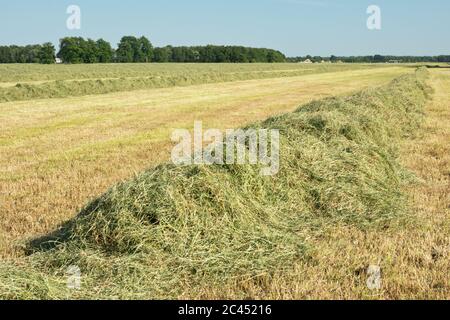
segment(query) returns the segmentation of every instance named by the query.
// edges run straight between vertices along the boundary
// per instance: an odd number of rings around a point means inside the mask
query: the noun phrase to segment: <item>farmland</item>
[[[307,66],[299,64],[275,64],[271,65],[257,64],[247,64],[239,66],[231,64],[151,64],[135,64],[131,65],[121,64],[98,64],[93,66],[71,65],[48,66],[30,65],[25,67],[18,65],[0,65],[0,102],[36,99],[41,98],[57,98],[116,92],[121,92],[143,89],[175,87],[202,84],[257,79],[264,79],[299,76],[349,70],[372,69],[379,69],[385,67],[374,65],[356,65],[352,66],[327,64],[316,66]]]
[[[448,264],[449,232],[448,192],[449,178],[449,111],[450,69],[436,69],[418,77],[423,86],[415,87],[416,67],[407,65],[359,65],[247,64],[241,65],[195,64],[107,64],[89,66],[0,65],[0,255],[5,262],[0,265],[0,297],[59,298],[74,294],[74,298],[306,298],[440,298],[449,296]],[[117,207],[103,213],[104,217],[76,221],[70,235],[72,241],[48,252],[26,256],[29,240],[48,235],[61,224],[75,217],[83,208],[94,217],[96,213],[84,207],[121,181],[134,181],[139,186],[149,183],[141,172],[166,162],[170,156],[170,134],[175,127],[191,129],[195,120],[202,120],[205,126],[223,129],[240,127],[293,111],[311,102],[333,96],[346,97],[362,90],[369,100],[360,100],[351,112],[356,115],[362,107],[379,98],[403,109],[405,101],[420,108],[412,113],[392,113],[389,104],[383,106],[380,115],[362,114],[360,118],[373,117],[373,123],[394,126],[379,129],[384,133],[374,138],[380,153],[387,154],[395,170],[387,179],[380,172],[390,172],[383,162],[372,161],[365,137],[355,136],[355,141],[363,141],[357,148],[361,176],[349,177],[354,181],[361,181],[367,193],[358,197],[350,185],[338,185],[343,191],[327,198],[327,192],[337,186],[313,185],[329,220],[318,219],[314,214],[289,221],[289,213],[295,205],[308,207],[310,203],[294,202],[294,195],[286,191],[286,185],[292,186],[293,193],[304,189],[287,179],[282,185],[287,206],[281,206],[281,199],[272,194],[268,219],[287,228],[306,226],[297,236],[302,240],[295,243],[291,232],[280,234],[269,226],[248,223],[258,220],[258,208],[243,208],[226,197],[232,214],[241,213],[239,220],[217,227],[238,243],[217,236],[201,237],[205,230],[214,230],[214,221],[197,220],[195,224],[205,229],[189,230],[191,219],[174,226],[187,238],[199,240],[191,243],[181,241],[170,232],[153,235],[153,231],[140,226],[135,229],[107,214],[121,211]],[[316,165],[322,176],[339,175],[340,153],[332,148],[343,141],[336,139],[316,156],[317,149],[301,149],[308,157],[311,168]],[[62,289],[64,268],[76,263],[90,271],[86,281],[93,290],[71,293]],[[366,290],[360,271],[371,263],[382,264],[385,275],[383,290],[375,293]],[[141,242],[142,252],[136,248],[136,239],[145,239],[148,232],[167,245],[163,250]],[[203,182],[229,195],[233,190],[222,190],[215,182],[216,172],[203,172]],[[201,213],[205,203],[193,201],[189,209],[177,204],[187,216],[190,209]],[[235,256],[253,249],[242,247],[243,240],[256,241],[256,254]],[[366,175],[383,182],[383,191],[372,186]],[[258,247],[257,232],[267,235],[263,240],[271,244]],[[118,194],[106,194],[106,199],[125,196],[129,192],[119,188]],[[156,258],[160,260],[151,267],[160,272],[152,273],[143,266]],[[339,211],[334,196],[339,197],[349,206]],[[208,213],[211,220],[223,213],[216,206]],[[337,114],[328,114],[330,121],[350,121]],[[399,77],[405,82],[392,90],[389,83]],[[383,144],[391,138],[396,144],[394,150]],[[202,241],[209,241],[212,247],[221,249],[222,257]],[[27,282],[33,288],[27,294],[22,288]],[[199,265],[197,259],[209,259],[209,264]],[[195,249],[199,254],[188,255],[186,248]],[[267,193],[266,184],[260,184],[257,189]],[[237,262],[233,267],[228,265],[220,259]],[[169,189],[178,191],[179,185],[168,185]],[[311,224],[320,227],[320,232],[312,231]],[[373,88],[384,88],[377,97]],[[288,120],[278,124],[290,129]],[[370,206],[363,200],[374,196]],[[320,156],[328,157],[329,162],[320,162]],[[319,139],[310,145],[320,147]],[[224,250],[223,243],[228,243],[230,250]],[[108,282],[119,286],[106,288]],[[142,278],[142,274],[151,274],[151,278]],[[429,85],[435,93],[424,90]],[[397,171],[397,164],[407,169]],[[429,173],[430,163],[435,169]],[[180,270],[176,276],[170,272]]]

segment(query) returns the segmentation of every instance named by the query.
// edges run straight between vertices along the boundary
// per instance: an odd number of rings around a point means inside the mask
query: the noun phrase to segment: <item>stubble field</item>
[[[36,269],[31,277],[21,275],[13,281],[5,274],[15,268],[29,268],[25,251],[29,240],[49,234],[62,223],[72,218],[90,201],[95,199],[111,187],[169,159],[171,146],[170,135],[175,128],[192,128],[194,121],[201,120],[204,126],[221,129],[241,127],[277,115],[293,111],[301,105],[326,97],[349,95],[362,89],[384,86],[397,77],[416,72],[413,66],[325,65],[277,64],[273,65],[162,65],[28,66],[8,65],[0,67],[0,256],[7,264],[0,269],[0,296],[24,297],[21,287],[27,280],[47,282],[42,292],[31,294],[26,298],[45,297],[56,298],[67,295],[52,289],[51,281],[64,281],[64,277],[56,272]],[[395,224],[382,232],[378,229],[363,229],[347,224],[335,224],[308,240],[310,247],[309,258],[293,262],[289,270],[271,271],[245,279],[220,277],[220,281],[189,287],[176,291],[160,288],[147,295],[141,293],[138,297],[229,298],[449,298],[449,208],[450,74],[449,69],[431,70],[426,83],[435,90],[426,104],[424,125],[411,138],[402,140],[399,150],[399,162],[416,175],[416,182],[402,187],[408,198],[408,213],[414,216],[413,222]],[[374,292],[366,289],[364,271],[370,263],[383,267],[383,288]],[[99,297],[118,298],[134,298],[133,293],[128,296],[123,291],[113,292],[97,288]],[[83,291],[79,297],[96,297]]]

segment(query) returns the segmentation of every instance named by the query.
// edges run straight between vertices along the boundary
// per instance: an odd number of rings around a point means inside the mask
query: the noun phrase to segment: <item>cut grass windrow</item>
[[[354,70],[389,68],[387,66],[363,64],[349,65],[332,64],[308,66],[300,64],[195,64],[135,64],[103,65],[62,65],[46,66],[45,70],[41,66],[30,65],[26,67],[13,65],[0,66],[0,102],[69,97],[156,88],[164,88],[246,80],[291,77],[313,74]],[[41,80],[49,77],[49,80]],[[10,82],[14,79],[18,82]]]

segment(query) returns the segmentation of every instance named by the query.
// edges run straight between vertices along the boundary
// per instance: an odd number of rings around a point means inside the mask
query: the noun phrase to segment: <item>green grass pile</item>
[[[331,225],[346,224],[362,228],[383,228],[407,215],[406,202],[401,190],[405,180],[405,172],[396,159],[396,144],[419,128],[429,88],[425,85],[426,70],[420,69],[414,74],[400,77],[384,87],[374,88],[346,97],[337,97],[313,102],[301,107],[295,112],[271,118],[249,127],[256,128],[279,129],[281,135],[280,172],[274,177],[260,176],[260,167],[250,165],[176,166],[168,163],[146,171],[130,181],[119,184],[85,207],[80,214],[47,238],[33,241],[30,248],[33,252],[22,266],[0,263],[0,298],[173,298],[192,290],[201,290],[202,286],[220,286],[231,279],[254,281],[263,276],[269,276],[277,270],[288,269],[299,259],[310,259],[308,239],[318,236]],[[77,265],[82,270],[82,286],[80,290],[66,290],[65,273],[70,265]]]

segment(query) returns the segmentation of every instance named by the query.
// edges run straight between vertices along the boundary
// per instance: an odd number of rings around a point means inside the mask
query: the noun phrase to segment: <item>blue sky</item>
[[[0,44],[26,44],[50,41],[56,44],[62,36],[82,36],[96,39],[101,37],[109,41],[115,46],[122,35],[145,35],[157,46],[168,45],[233,44],[277,49],[290,56],[301,55],[363,55],[368,54],[425,55],[450,54],[450,1],[446,0],[264,0],[98,0],[39,0],[20,0],[10,1],[2,0],[0,7]],[[81,30],[74,31],[66,29],[66,8],[73,3],[81,8],[82,16]],[[366,28],[367,8],[371,4],[379,5],[382,15],[382,30],[372,32]]]

